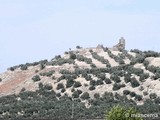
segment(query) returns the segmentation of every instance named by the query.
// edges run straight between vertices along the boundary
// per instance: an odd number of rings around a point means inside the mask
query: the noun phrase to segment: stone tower
[[[124,50],[125,48],[125,40],[122,36],[120,40],[119,39],[119,44],[120,46],[119,47]]]
[[[125,40],[122,36],[119,40],[119,43],[117,45],[113,46],[113,50],[124,50],[125,48]]]

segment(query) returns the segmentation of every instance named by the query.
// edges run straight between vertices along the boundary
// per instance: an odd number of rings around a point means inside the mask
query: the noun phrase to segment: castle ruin
[[[118,51],[125,50],[125,40],[122,36],[119,40],[119,43],[115,45],[111,48],[107,48],[111,50]],[[97,44],[99,45],[96,47],[97,50],[104,49],[106,48],[101,44]]]
[[[112,49],[115,50],[124,50],[125,48],[125,40],[122,36],[119,40],[119,42],[116,46],[115,44]]]

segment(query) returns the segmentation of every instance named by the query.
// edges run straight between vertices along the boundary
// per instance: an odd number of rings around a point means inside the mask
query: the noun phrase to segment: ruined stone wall
[[[114,46],[112,46],[114,47],[110,49],[117,50],[124,50],[125,48],[125,40],[122,36],[121,39],[120,39],[118,44]]]

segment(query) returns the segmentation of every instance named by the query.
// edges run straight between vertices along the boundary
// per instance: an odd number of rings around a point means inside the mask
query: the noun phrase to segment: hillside
[[[77,49],[73,50],[67,51],[62,55],[57,55],[51,60],[42,60],[38,62],[23,64],[11,67],[5,72],[0,75],[0,118],[7,118],[12,117],[23,118],[41,118],[45,117],[49,118],[53,115],[58,115],[54,118],[62,119],[60,116],[66,117],[66,119],[72,115],[71,104],[74,100],[76,110],[81,109],[81,114],[75,114],[75,118],[102,118],[105,110],[118,103],[130,106],[142,106],[137,108],[144,113],[159,113],[160,109],[159,107],[160,99],[160,53],[152,51],[142,51],[135,49],[130,51],[124,50],[117,50],[101,46],[94,48],[82,48],[77,45]],[[63,114],[63,110],[68,108],[67,113]],[[24,106],[22,108],[15,110],[19,106]],[[45,112],[49,115],[41,115]],[[148,106],[156,107],[153,109]],[[32,106],[32,109],[28,107],[26,106]],[[63,108],[59,108],[58,104]],[[48,111],[40,111],[45,109]]]

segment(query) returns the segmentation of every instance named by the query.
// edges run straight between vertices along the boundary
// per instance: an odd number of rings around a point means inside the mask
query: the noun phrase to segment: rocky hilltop
[[[46,60],[42,60],[38,62],[22,64],[8,68],[8,70],[0,75],[0,94],[1,98],[0,101],[5,104],[0,104],[0,113],[2,118],[9,115],[8,111],[2,110],[7,103],[4,102],[6,96],[13,100],[12,102],[10,101],[9,103],[14,103],[14,98],[16,101],[20,101],[24,98],[23,93],[27,93],[26,99],[34,100],[32,94],[30,97],[30,92],[36,93],[36,96],[41,96],[39,99],[44,95],[36,91],[47,89],[47,94],[54,93],[54,97],[58,100],[66,96],[72,100],[77,100],[82,103],[84,103],[85,107],[89,109],[96,104],[98,107],[101,103],[92,103],[96,99],[107,99],[111,98],[110,101],[119,101],[123,102],[126,100],[130,102],[135,105],[144,105],[146,101],[150,100],[152,103],[156,103],[158,106],[160,102],[160,53],[152,51],[141,51],[137,49],[132,50],[128,51],[124,49],[125,47],[125,41],[119,41],[121,42],[112,48],[108,48],[100,45],[94,48],[82,48],[78,45],[75,50],[66,51],[63,55],[57,55],[51,61]],[[22,117],[26,113],[22,110],[15,113]],[[104,98],[107,94],[109,97]],[[32,113],[36,112],[32,109]],[[124,46],[120,43],[124,43]],[[35,100],[39,98],[36,97]]]

